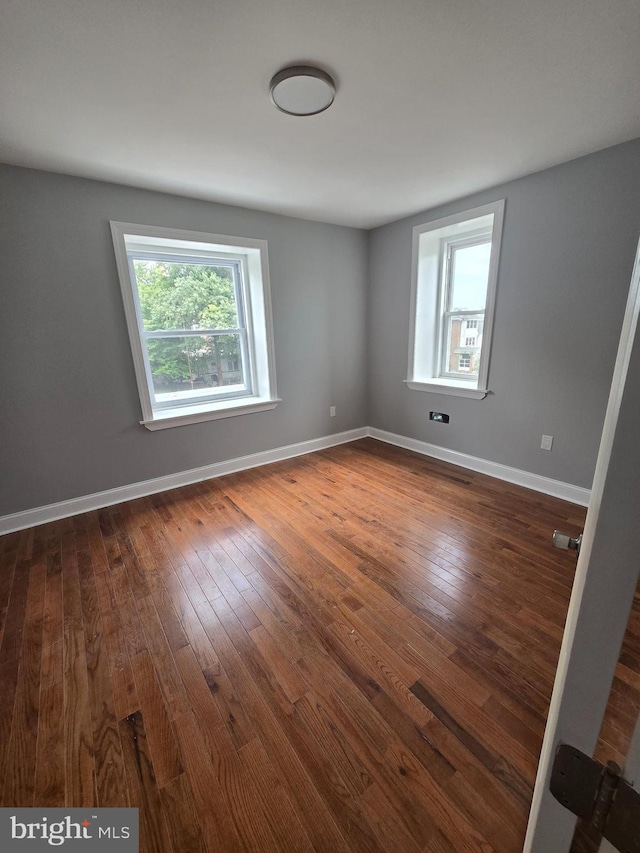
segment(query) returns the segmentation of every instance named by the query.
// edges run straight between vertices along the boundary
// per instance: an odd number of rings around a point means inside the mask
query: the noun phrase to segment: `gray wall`
[[[640,143],[639,139],[368,232],[20,168],[0,166],[0,516],[368,424],[387,430],[587,488],[591,483],[640,224]],[[108,223],[110,219],[268,239],[269,245],[278,388],[283,401],[275,410],[151,433],[138,424],[141,415]],[[496,322],[490,377],[491,394],[482,401],[411,391],[406,388],[412,225],[501,198],[507,199],[498,288]],[[431,409],[450,413],[450,425],[431,424],[427,418]],[[542,432],[555,436],[553,452],[539,450]],[[337,418],[328,419],[328,406],[337,406]]]
[[[365,402],[365,341],[366,233],[357,229],[327,225],[109,184],[0,165],[0,516],[364,425],[367,421]],[[278,391],[283,400],[275,410],[154,432],[139,425],[141,414],[108,221],[114,220],[266,239],[269,249]],[[329,419],[329,405],[337,406],[337,417]]]
[[[640,226],[640,140],[636,140],[370,231],[368,323],[368,411],[369,425],[583,487],[591,485]],[[501,198],[506,199],[494,338],[489,380],[492,393],[481,401],[408,390],[403,381],[407,375],[412,226]],[[452,417],[449,425],[429,423],[429,410],[445,411]],[[539,450],[542,433],[555,436],[551,453]]]

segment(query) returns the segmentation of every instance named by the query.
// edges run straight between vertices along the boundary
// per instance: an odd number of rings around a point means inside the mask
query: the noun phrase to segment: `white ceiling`
[[[640,0],[261,0],[0,0],[0,161],[95,178],[343,224],[370,227],[498,183],[640,136]],[[334,106],[318,116],[295,118],[277,111],[270,102],[267,86],[274,72],[289,64],[317,64],[334,75],[338,88]]]

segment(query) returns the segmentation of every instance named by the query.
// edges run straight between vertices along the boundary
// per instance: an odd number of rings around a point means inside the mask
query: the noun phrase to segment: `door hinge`
[[[620,769],[614,761],[604,765],[568,744],[561,744],[557,749],[551,776],[550,791],[563,806],[579,817],[596,833],[605,838],[615,847],[625,853],[640,853],[640,792],[622,778]]]

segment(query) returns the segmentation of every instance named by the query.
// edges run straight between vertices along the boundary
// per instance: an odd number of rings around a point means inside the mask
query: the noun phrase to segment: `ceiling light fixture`
[[[278,109],[290,115],[301,116],[315,115],[327,109],[333,102],[336,90],[334,81],[329,74],[315,67],[303,65],[286,67],[275,74],[270,83],[270,92],[272,101]]]

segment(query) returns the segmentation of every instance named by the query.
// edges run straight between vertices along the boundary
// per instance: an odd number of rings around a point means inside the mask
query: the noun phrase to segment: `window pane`
[[[452,265],[449,300],[449,310],[453,311],[474,310],[485,309],[486,300],[491,243],[487,242],[477,245],[467,246],[453,249],[451,261]]]
[[[158,402],[187,400],[244,389],[245,382],[240,335],[197,336],[146,339],[155,396]]]
[[[455,316],[447,318],[445,333],[445,349],[443,354],[444,372],[464,376],[473,377],[478,375],[479,371],[484,320],[484,315],[477,315],[473,317],[463,317]]]
[[[232,265],[215,265],[166,262],[162,260],[133,259],[133,263],[145,331],[181,329],[220,329],[240,327],[236,302],[235,274],[236,268]]]

